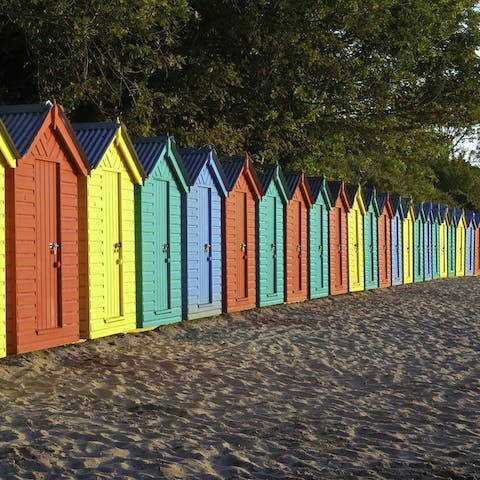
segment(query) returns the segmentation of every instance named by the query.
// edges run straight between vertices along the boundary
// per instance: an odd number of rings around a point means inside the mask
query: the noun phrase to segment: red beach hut
[[[0,107],[0,115],[20,155],[16,169],[6,169],[6,235],[9,240],[6,244],[7,273],[7,353],[18,353],[70,343],[79,339],[79,240],[78,177],[88,175],[87,161],[70,124],[63,111],[57,104],[48,104]]]
[[[350,209],[350,205],[343,181],[327,182],[331,193],[332,203],[333,207],[330,211],[329,225],[330,229],[329,236],[330,274],[330,294],[334,295],[348,292],[348,255],[347,214]]]
[[[289,193],[289,201],[285,208],[285,302],[292,302],[307,300],[308,290],[308,264],[308,235],[307,228],[308,210],[312,205],[312,198],[303,170],[298,173],[285,173],[285,178]]]
[[[223,200],[223,299],[223,312],[239,311],[256,307],[256,203],[261,199],[261,184],[247,153],[243,156],[219,159],[228,183],[228,195]]]
[[[379,288],[391,286],[391,264],[392,260],[391,255],[391,220],[394,216],[389,193],[377,193],[377,201],[380,213],[377,226],[378,230],[378,259],[379,281]]]

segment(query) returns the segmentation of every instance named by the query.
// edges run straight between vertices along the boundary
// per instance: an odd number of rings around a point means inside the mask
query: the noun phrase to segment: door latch
[[[211,248],[211,245],[207,243],[205,243],[204,246],[204,252],[206,253],[210,252]]]
[[[118,251],[121,247],[121,242],[116,242],[118,243],[114,243],[114,246],[113,244],[115,250]]]
[[[168,243],[164,243],[163,246],[163,252],[167,252],[169,249],[169,245]]]
[[[51,253],[55,255],[57,254],[58,247],[59,249],[61,245],[55,242],[51,242],[50,244],[49,242],[49,248],[51,249]]]

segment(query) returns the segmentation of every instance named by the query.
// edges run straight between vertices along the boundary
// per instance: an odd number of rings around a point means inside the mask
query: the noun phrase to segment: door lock
[[[49,242],[49,247],[51,251],[52,254],[56,255],[57,253],[58,248],[60,248],[60,244],[59,244],[55,242],[51,242],[50,244]]]

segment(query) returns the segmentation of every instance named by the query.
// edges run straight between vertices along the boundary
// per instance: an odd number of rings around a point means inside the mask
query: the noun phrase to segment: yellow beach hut
[[[117,122],[104,123],[78,123],[73,125],[74,129],[91,165],[91,171],[80,191],[80,201],[86,214],[80,233],[81,252],[80,295],[80,333],[82,338],[95,338],[134,330],[136,326],[136,286],[135,251],[134,184],[142,185],[145,173],[129,137],[124,125]]]
[[[403,222],[403,284],[413,283],[413,253],[414,249],[413,228],[415,217],[413,205],[410,198],[406,198],[402,200],[403,204],[404,217]]]
[[[20,157],[2,121],[0,119],[0,357],[6,356],[6,282],[5,259],[5,168],[15,168],[16,164],[16,160]]]
[[[463,210],[455,210],[455,215],[454,224],[456,225],[455,258],[455,276],[465,276],[465,252],[466,230],[467,227],[466,222],[465,215]]]
[[[366,211],[362,195],[360,186],[352,186],[348,185],[346,190],[350,205],[350,209],[347,215],[348,221],[348,261],[349,283],[349,292],[365,290],[364,256],[363,222]]]
[[[440,278],[446,278],[448,275],[448,235],[449,215],[449,211],[447,207],[439,204],[438,211],[439,235],[439,251],[440,255],[439,268],[439,272]]]

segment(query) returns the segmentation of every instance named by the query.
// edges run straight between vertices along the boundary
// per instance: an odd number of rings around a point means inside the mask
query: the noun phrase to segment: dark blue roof
[[[376,194],[377,202],[379,209],[380,212],[382,212],[385,206],[388,194],[383,192],[377,192]]]
[[[290,199],[293,196],[296,189],[300,181],[302,174],[302,172],[295,173],[291,172],[285,172],[284,175],[286,182],[289,195]]]
[[[355,200],[355,197],[358,191],[358,186],[352,185],[346,185],[345,188],[347,196],[349,200],[350,205],[352,206]]]
[[[220,158],[220,163],[228,183],[228,189],[232,190],[236,183],[241,173],[246,161],[246,157],[238,156],[233,157],[224,157]]]
[[[403,212],[404,213],[404,217],[407,217],[411,204],[411,199],[408,197],[401,199]]]
[[[165,135],[160,137],[155,137],[141,138],[139,137],[131,139],[140,161],[147,175],[150,175],[154,169],[164,149],[165,149],[168,138]]]
[[[38,133],[53,105],[49,102],[45,104],[19,105],[5,106],[0,106],[0,118],[3,122],[15,146],[21,157],[25,156],[35,137]]]
[[[75,132],[93,168],[97,167],[114,138],[117,132],[120,127],[120,123],[112,122],[96,122],[94,123],[74,123],[73,126]]]
[[[448,213],[448,207],[447,207],[443,205],[439,205],[439,210],[440,220],[442,224],[444,220],[445,222],[447,211]]]
[[[414,204],[414,208],[415,218],[417,219],[421,216],[422,216],[424,212],[423,209],[423,203],[419,202]]]
[[[329,189],[328,184],[324,176],[320,177],[308,177],[307,181],[309,185],[312,196],[312,202],[314,203],[316,202],[321,191],[324,190],[330,199],[331,203],[331,195]]]
[[[474,223],[475,217],[474,212],[470,211],[466,212],[465,213],[465,217],[467,225],[468,227],[473,221]]]
[[[404,219],[405,215],[403,207],[403,200],[401,196],[399,195],[392,195],[391,198],[392,209],[395,216],[396,215],[398,211],[400,213],[400,217]]]
[[[362,188],[362,195],[365,207],[368,211],[368,209],[373,199],[374,189],[370,188]]]
[[[276,170],[277,166],[276,164],[269,165],[265,165],[257,165],[256,167],[261,185],[264,192],[266,192],[271,182],[275,177]]]
[[[342,182],[343,181],[328,181],[327,183],[331,194],[332,202],[334,204],[335,204],[337,200],[340,193]]]

